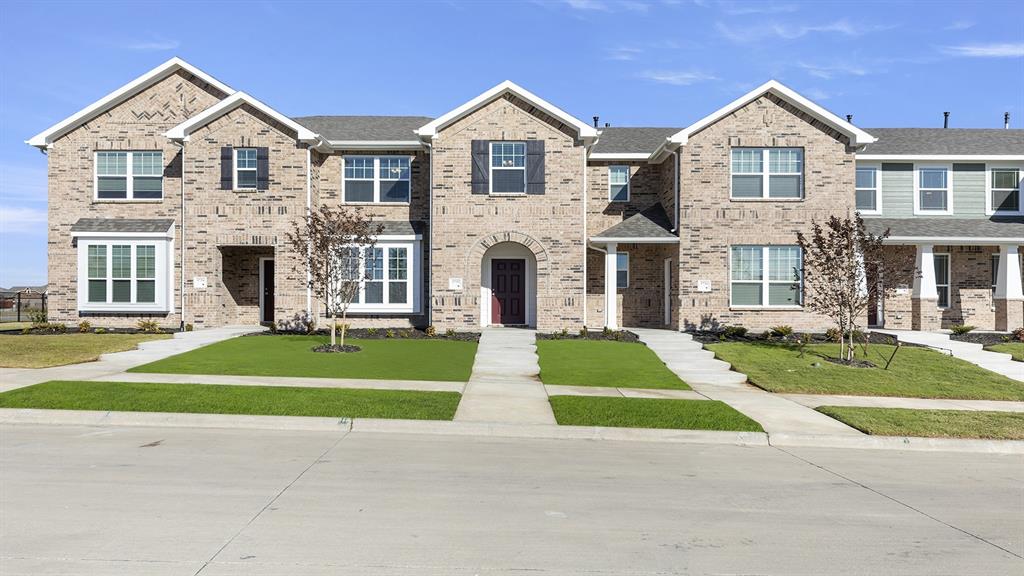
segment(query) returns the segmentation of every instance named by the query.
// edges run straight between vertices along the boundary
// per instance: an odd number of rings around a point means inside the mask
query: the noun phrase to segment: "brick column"
[[[1007,331],[1017,329],[1024,321],[1024,295],[1022,291],[1021,270],[1018,245],[1001,245],[994,300],[995,308],[995,329]]]
[[[928,331],[938,330],[941,326],[941,314],[938,308],[938,296],[935,273],[933,246],[929,244],[917,245],[916,258],[916,266],[917,274],[914,279],[912,296],[911,315],[912,313],[911,326],[913,330]]]

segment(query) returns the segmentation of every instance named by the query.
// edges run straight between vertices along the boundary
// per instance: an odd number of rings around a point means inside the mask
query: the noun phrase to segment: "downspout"
[[[424,142],[427,148],[428,160],[428,244],[426,250],[432,252],[433,242],[433,220],[434,216],[432,210],[433,186],[433,176],[432,161],[433,157],[432,142]],[[427,257],[429,268],[425,272],[427,284],[424,297],[426,309],[426,318],[427,326],[433,326],[432,317],[432,253]]]
[[[180,317],[179,330],[184,332],[186,321],[185,323],[186,311],[184,294],[185,288],[186,267],[185,248],[185,177],[185,141],[178,142],[171,140],[174,144],[180,147],[181,161],[180,194],[180,267],[179,290],[179,305]]]
[[[680,232],[680,167],[679,149],[673,151],[674,165],[674,227],[672,231],[678,235]]]
[[[311,157],[312,149],[308,145],[306,151],[307,168],[306,181],[306,208],[307,224],[311,213],[311,185],[312,155]],[[313,318],[311,289],[310,286],[311,273],[310,266],[311,246],[307,243],[306,276],[306,308],[309,319]]]

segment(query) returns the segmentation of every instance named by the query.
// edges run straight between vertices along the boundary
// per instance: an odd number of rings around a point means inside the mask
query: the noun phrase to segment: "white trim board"
[[[107,110],[125,101],[179,70],[187,72],[207,83],[229,96],[235,93],[233,89],[181,59],[174,57],[119,88],[81,110],[25,141],[29,145],[42,149],[48,148],[53,141]]]
[[[188,119],[167,131],[164,135],[172,140],[187,141],[190,134],[195,130],[230,112],[244,104],[248,104],[253,107],[296,132],[298,141],[319,146],[325,146],[326,144],[319,135],[244,92],[235,92],[235,93],[193,117]]]
[[[954,154],[923,155],[917,154],[869,154],[857,153],[856,160],[893,161],[903,162],[924,161],[951,162],[964,163],[987,161],[1020,161],[1024,160],[1024,155],[976,155]]]

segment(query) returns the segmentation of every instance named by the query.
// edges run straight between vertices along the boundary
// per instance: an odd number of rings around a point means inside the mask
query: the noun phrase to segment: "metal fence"
[[[44,320],[47,307],[47,295],[34,292],[0,292],[0,322],[26,322],[40,319]]]

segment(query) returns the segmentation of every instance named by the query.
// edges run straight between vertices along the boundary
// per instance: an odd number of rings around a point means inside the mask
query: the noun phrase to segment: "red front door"
[[[510,325],[525,324],[525,294],[524,290],[526,273],[525,260],[519,259],[493,259],[491,275],[492,282],[491,321],[494,324]]]

